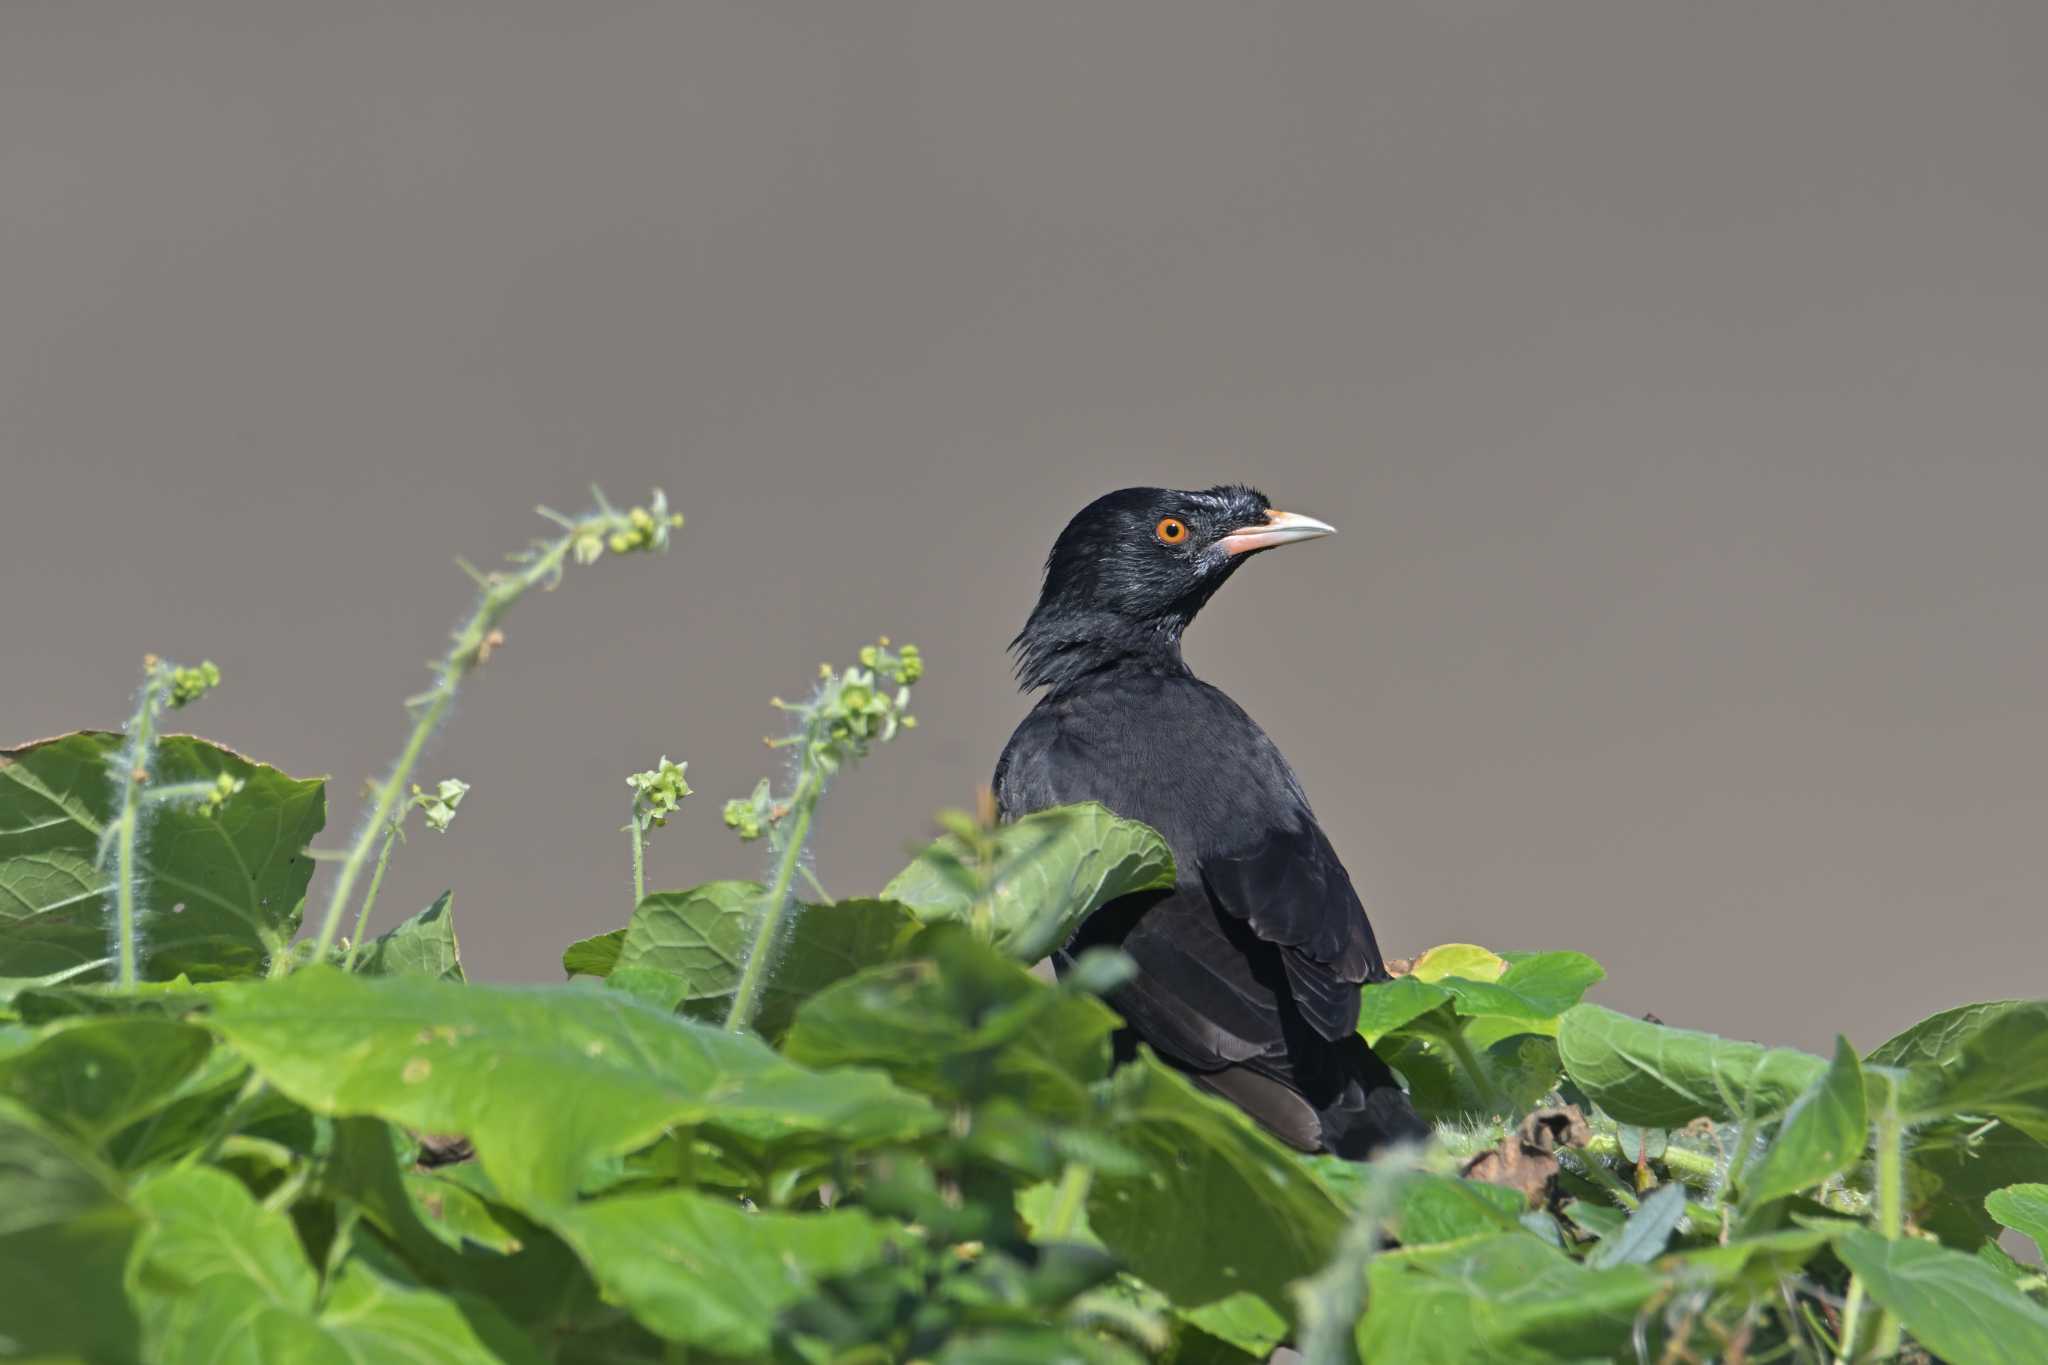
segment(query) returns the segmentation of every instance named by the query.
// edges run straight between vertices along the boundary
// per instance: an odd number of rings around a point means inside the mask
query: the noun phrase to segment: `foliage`
[[[939,834],[875,898],[832,899],[808,876],[806,836],[828,782],[904,727],[921,656],[880,641],[794,706],[789,785],[728,804],[726,823],[769,844],[770,876],[638,894],[622,927],[569,946],[562,986],[466,983],[448,895],[372,939],[362,927],[408,812],[444,832],[467,786],[409,787],[420,746],[455,685],[503,641],[495,625],[518,592],[611,553],[665,548],[674,520],[658,497],[646,508],[569,518],[508,575],[488,575],[397,764],[377,783],[342,872],[377,861],[366,896],[334,887],[318,941],[296,944],[327,790],[196,738],[155,736],[156,715],[218,682],[218,670],[150,663],[129,735],[86,732],[0,752],[0,1358],[101,1361],[789,1362],[1259,1361],[1285,1341],[1324,1362],[1830,1361],[1932,1353],[1957,1364],[2048,1359],[2048,1283],[1994,1240],[2048,1233],[2048,1001],[1989,1002],[1945,1011],[1866,1055],[1840,1040],[1828,1058],[1634,1020],[1582,999],[1603,972],[1585,955],[1442,945],[1364,995],[1361,1030],[1402,1073],[1437,1140],[1366,1165],[1294,1152],[1143,1048],[1115,1066],[1117,1016],[1099,997],[1130,970],[1116,955],[1090,955],[1057,984],[1026,968],[1107,900],[1172,884],[1173,861],[1156,833],[1089,805],[998,824],[991,810],[941,813]],[[682,816],[683,766],[664,760],[633,782],[633,854],[648,829]],[[331,941],[356,905],[354,942]]]

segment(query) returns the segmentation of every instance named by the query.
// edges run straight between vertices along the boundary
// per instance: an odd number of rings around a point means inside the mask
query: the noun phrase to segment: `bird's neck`
[[[1036,612],[1013,644],[1020,687],[1027,691],[1042,687],[1057,688],[1085,676],[1109,669],[1135,668],[1186,673],[1179,642],[1185,621],[1177,617],[1139,623],[1110,613],[1068,611],[1056,613]]]

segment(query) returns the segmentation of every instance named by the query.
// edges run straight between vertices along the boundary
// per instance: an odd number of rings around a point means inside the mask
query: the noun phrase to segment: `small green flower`
[[[656,769],[629,775],[626,781],[636,792],[634,817],[640,831],[665,826],[667,818],[677,810],[682,799],[692,792],[685,779],[686,763],[672,764],[664,754]]]
[[[210,817],[218,814],[228,799],[243,790],[246,784],[245,780],[233,777],[230,773],[223,772],[217,776],[208,794],[199,802],[198,809],[201,814]]]
[[[170,671],[171,688],[167,704],[174,709],[181,708],[197,700],[221,682],[221,671],[210,659],[195,667],[173,666]]]
[[[749,797],[728,800],[723,809],[724,824],[736,831],[743,841],[751,841],[760,837],[776,818],[768,779],[763,778],[755,787]]]
[[[425,793],[416,783],[412,787],[412,803],[423,811],[426,824],[435,831],[445,833],[454,819],[457,808],[470,788],[468,784],[456,779],[445,779],[438,783],[435,793]]]

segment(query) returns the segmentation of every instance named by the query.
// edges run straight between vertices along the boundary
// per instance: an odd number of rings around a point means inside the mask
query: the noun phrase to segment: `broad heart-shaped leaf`
[[[1797,1050],[1777,1049],[1634,1019],[1597,1005],[1579,1004],[1563,1015],[1558,1034],[1559,1053],[1568,1076],[1585,1094],[1616,1120],[1646,1127],[1677,1128],[1702,1115],[1724,1122],[1767,1118],[1783,1112],[1828,1067],[1823,1059]]]
[[[1235,1107],[1202,1092],[1143,1049],[1138,1060],[1121,1067],[1112,1080],[1113,1140],[1148,1159],[1149,1169],[1129,1174],[1098,1173],[1088,1200],[1089,1222],[1098,1236],[1136,1274],[1184,1306],[1200,1306],[1241,1291],[1257,1295],[1282,1316],[1293,1316],[1287,1284],[1318,1270],[1328,1261],[1349,1216],[1341,1201],[1290,1151],[1260,1130]]]
[[[1881,1047],[1872,1059],[1907,1067],[1904,1103],[1909,1121],[1962,1115],[1996,1116],[2042,1140],[2048,1140],[2048,999],[1971,1006],[1938,1015]]]
[[[1527,1233],[1504,1233],[1474,1241],[1381,1253],[1369,1265],[1369,1309],[1356,1329],[1360,1360],[1418,1365],[1546,1365],[1556,1362],[1619,1358],[1626,1348],[1638,1308],[1661,1288],[1661,1278],[1639,1264],[1590,1269]]]
[[[1811,1188],[1860,1160],[1868,1138],[1865,1083],[1857,1054],[1845,1038],[1838,1036],[1835,1055],[1829,1067],[1788,1109],[1775,1138],[1759,1167],[1744,1181],[1750,1201],[1758,1203],[1780,1198]]]
[[[0,1100],[0,1343],[0,1355],[120,1361],[140,1359],[137,1322],[121,1290],[123,1269],[142,1222],[126,1204],[113,1173],[78,1151],[76,1145],[18,1106]]]
[[[1916,1340],[1951,1365],[2037,1365],[2048,1358],[2048,1311],[2024,1297],[1992,1267],[1972,1256],[1919,1239],[1886,1240],[1868,1229],[1858,1229],[1847,1232],[1836,1244],[1836,1255],[1863,1281],[1872,1299],[1896,1315]]]
[[[538,1361],[540,1357],[484,1303],[465,1302],[388,1282],[358,1262],[344,1265],[323,1309],[318,1303],[320,1279],[308,1263],[288,1214],[263,1208],[233,1177],[210,1167],[177,1167],[156,1174],[136,1187],[133,1200],[152,1220],[131,1273],[130,1291],[143,1323],[149,1360],[159,1365],[299,1365],[367,1365],[394,1360],[440,1365]]]
[[[809,1293],[820,1279],[852,1273],[875,1263],[888,1247],[888,1227],[859,1211],[813,1213],[747,1212],[732,1200],[687,1189],[606,1197],[556,1215],[553,1225],[579,1253],[610,1298],[626,1306],[641,1323],[665,1338],[733,1357],[765,1354],[773,1338],[777,1314]]]
[[[1987,1210],[2001,1225],[2034,1240],[2038,1252],[2048,1256],[2048,1183],[2022,1183],[2007,1186],[1986,1197],[1985,1203]]]
[[[188,803],[157,803],[149,809],[140,850],[138,948],[145,977],[162,980],[182,973],[202,981],[254,974],[296,931],[313,865],[304,847],[325,822],[324,780],[298,780],[195,737],[170,735],[160,742],[150,779],[153,786],[212,781],[225,773],[245,785],[210,816]],[[112,732],[82,732],[0,753],[0,976],[38,976],[109,956],[109,870],[98,862],[101,837],[114,816],[118,795],[111,768],[125,740]]]
[[[884,888],[883,898],[902,902],[924,922],[961,921],[986,925],[995,946],[1019,961],[1034,962],[1067,940],[1077,926],[1097,908],[1123,895],[1174,885],[1175,865],[1166,843],[1151,827],[1115,816],[1102,805],[1090,802],[1041,810],[999,827],[993,834],[996,850],[992,869],[969,867],[970,848],[951,833],[934,842]]]
[[[626,930],[622,928],[576,941],[563,951],[562,960],[564,971],[568,976],[585,975],[603,978],[608,976],[615,966],[626,936]]]
[[[182,1082],[205,1061],[213,1043],[205,1030],[156,1015],[73,1017],[15,1037],[16,1049],[0,1036],[0,1093],[17,1101],[96,1147],[128,1124],[168,1104]]]
[[[815,1067],[869,1065],[885,1068],[901,1085],[951,1101],[1006,1097],[1044,1117],[1079,1118],[1092,1107],[1088,1087],[1108,1074],[1116,1015],[1094,998],[1049,986],[958,925],[942,924],[925,931],[903,949],[904,960],[871,968],[835,983],[802,1005],[784,1041],[784,1054],[794,1061]]]
[[[319,1114],[371,1114],[427,1132],[461,1133],[472,1139],[485,1169],[510,1203],[532,1212],[558,1208],[570,1202],[594,1162],[644,1146],[673,1126],[694,1126],[756,1144],[807,1136],[849,1147],[919,1135],[940,1123],[933,1108],[870,1072],[810,1073],[778,1056],[753,1037],[724,1033],[645,1006],[617,992],[576,984],[554,987],[459,986],[418,978],[364,978],[313,965],[280,980],[223,987],[205,1024],[232,1043],[277,1090]]]
[[[459,959],[459,947],[452,919],[452,892],[444,891],[431,905],[365,945],[358,955],[354,970],[372,976],[416,976],[455,982],[465,980]]]
[[[670,998],[682,1012],[713,1023],[723,1024],[750,948],[766,889],[757,883],[721,880],[684,891],[652,893],[642,901],[629,922],[613,970],[656,969],[675,977],[679,983]],[[907,908],[888,900],[854,900],[793,907],[785,938],[763,992],[754,1027],[764,1037],[777,1040],[786,1029],[798,1005],[841,978],[886,960],[919,926]]]

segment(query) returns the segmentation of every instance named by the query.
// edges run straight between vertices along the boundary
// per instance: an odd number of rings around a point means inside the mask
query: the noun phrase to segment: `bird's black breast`
[[[1049,693],[1016,730],[997,767],[998,803],[1012,817],[1058,804],[1092,800],[1159,830],[1174,854],[1178,871],[1176,893],[1135,917],[1131,907],[1110,907],[1130,920],[1121,941],[1160,991],[1174,980],[1187,980],[1186,997],[1242,1002],[1255,1014],[1271,1016],[1270,1039],[1241,1038],[1242,1020],[1221,1020],[1241,1048],[1279,1043],[1279,1016],[1297,1014],[1326,1039],[1347,1036],[1356,1026],[1359,983],[1382,970],[1369,925],[1348,876],[1315,819],[1288,764],[1264,732],[1226,695],[1182,670],[1133,668],[1103,672]],[[1210,1049],[1227,1058],[1234,1048],[1227,1038]],[[1211,976],[1205,995],[1190,977]]]

